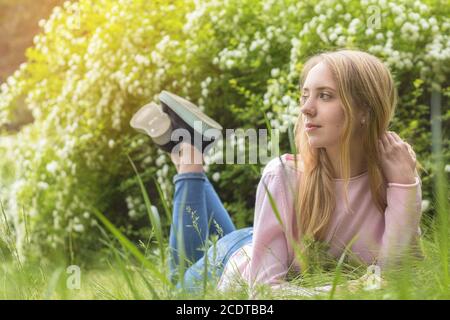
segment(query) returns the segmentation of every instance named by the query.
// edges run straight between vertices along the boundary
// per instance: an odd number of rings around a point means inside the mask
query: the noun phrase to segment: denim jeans
[[[201,172],[191,172],[174,175],[173,180],[175,187],[172,220],[169,239],[169,265],[171,280],[179,288],[183,287],[192,291],[200,289],[204,280],[209,281],[215,281],[219,279],[225,265],[231,255],[237,250],[252,240],[253,229],[250,227],[237,230],[205,173]],[[211,243],[210,238],[214,234],[219,239],[215,244]],[[186,258],[181,261],[182,256]]]

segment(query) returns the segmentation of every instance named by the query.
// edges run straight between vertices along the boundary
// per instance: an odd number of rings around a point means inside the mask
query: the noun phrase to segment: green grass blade
[[[269,121],[267,117],[266,112],[263,112],[264,120],[268,131],[270,138],[272,135],[272,129]]]
[[[144,198],[146,208],[149,219],[151,224],[155,231],[155,235],[157,239],[161,255],[162,265],[165,265],[166,258],[165,260],[164,242],[161,225],[160,218],[158,214],[152,210],[152,205],[144,185],[135,165],[131,158],[127,155],[128,158],[132,166],[138,180],[141,191]]]
[[[144,283],[147,287],[147,288],[150,292],[152,295],[152,299],[155,300],[159,300],[161,299],[154,288],[142,273],[143,272],[138,272],[139,277],[140,276]]]
[[[263,182],[264,187],[269,198],[269,201],[271,206],[278,221],[284,230],[284,225],[280,214],[275,201],[272,195],[268,189],[267,185]]]
[[[115,237],[122,245],[125,248],[146,268],[155,276],[164,283],[168,283],[168,281],[164,274],[159,271],[155,266],[151,264],[139,250],[135,246],[131,241],[127,238],[96,208],[93,208],[93,212],[96,216]]]
[[[159,194],[161,201],[163,205],[164,210],[166,214],[167,221],[169,221],[169,224],[172,220],[172,216],[170,208],[166,199],[159,184],[155,178],[153,178],[154,180],[155,185]]]
[[[118,265],[121,272],[133,296],[133,299],[137,300],[141,300],[142,298],[138,292],[131,279],[130,275],[130,271],[126,269],[126,267],[122,259],[118,253],[116,248],[112,247],[112,248],[117,265]]]
[[[297,154],[297,151],[295,141],[295,137],[291,123],[289,121],[288,126],[288,132],[290,148],[292,154],[295,155]]]
[[[345,258],[347,254],[350,250],[353,244],[357,239],[357,235],[356,234],[346,246],[338,262],[336,267],[331,289],[330,292],[329,298],[331,301],[334,297],[338,282],[339,282],[341,276],[342,270],[342,266]]]

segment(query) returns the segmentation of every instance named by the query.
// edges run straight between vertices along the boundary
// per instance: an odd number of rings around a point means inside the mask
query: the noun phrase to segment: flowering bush
[[[147,137],[132,131],[128,124],[131,115],[143,104],[151,100],[158,102],[157,95],[163,89],[182,95],[196,103],[227,128],[266,128],[265,114],[272,128],[282,131],[281,151],[290,151],[286,132],[298,115],[298,77],[305,58],[319,51],[346,47],[363,49],[381,58],[393,72],[399,91],[400,102],[392,127],[411,143],[428,172],[424,179],[424,198],[431,198],[430,127],[430,89],[442,90],[444,106],[449,94],[450,45],[448,9],[439,6],[439,1],[344,1],[244,0],[203,1],[79,0],[55,9],[49,20],[41,22],[42,33],[35,38],[35,45],[27,51],[28,61],[0,87],[0,124],[14,120],[16,107],[24,100],[35,120],[2,145],[0,195],[15,230],[18,250],[61,248],[81,253],[96,246],[95,222],[90,211],[93,205],[103,211],[117,224],[138,238],[148,231],[145,209],[127,154],[135,161],[156,206],[161,208],[155,183],[159,184],[166,198],[170,200],[172,191],[171,178],[174,171],[167,156],[154,148]],[[258,171],[251,170],[251,165],[225,165],[212,164],[207,167],[228,210],[239,227],[251,224]],[[24,246],[26,226],[30,233],[30,246]],[[240,139],[237,146],[242,148],[246,141]],[[240,188],[226,188],[231,182]],[[450,118],[447,110],[444,121]]]

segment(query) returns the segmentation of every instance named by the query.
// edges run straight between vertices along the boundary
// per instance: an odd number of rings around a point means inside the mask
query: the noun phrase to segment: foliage
[[[41,22],[42,32],[34,39],[34,46],[27,51],[27,62],[0,87],[0,125],[15,120],[15,108],[24,100],[35,120],[1,145],[0,196],[7,208],[8,217],[16,233],[16,246],[21,254],[62,248],[76,255],[87,254],[99,247],[92,207],[108,213],[108,218],[135,240],[147,238],[147,213],[136,177],[127,157],[132,157],[156,207],[162,208],[155,182],[160,185],[166,199],[171,199],[173,168],[168,157],[155,149],[148,138],[131,130],[127,122],[138,107],[152,100],[158,102],[157,95],[163,89],[182,95],[196,103],[227,128],[266,128],[265,114],[271,127],[282,131],[281,152],[289,152],[289,145],[286,132],[298,115],[298,78],[304,59],[317,52],[346,47],[365,50],[383,59],[392,71],[398,86],[400,100],[392,128],[411,143],[427,171],[423,178],[424,200],[431,200],[433,171],[430,155],[430,89],[443,90],[443,107],[448,103],[450,56],[450,24],[448,8],[436,0],[408,1],[353,1],[235,0],[210,1],[80,0],[55,9],[49,20]],[[249,165],[228,165],[210,164],[207,169],[212,175],[222,198],[233,218],[242,227],[252,222],[254,197],[260,172]],[[444,131],[445,162],[450,160],[448,132]],[[25,221],[29,222],[30,244],[25,247]],[[444,109],[444,123],[448,128],[449,112]],[[237,143],[242,148],[246,142],[241,138]],[[162,220],[165,231],[170,221]],[[230,183],[240,188],[229,188]]]

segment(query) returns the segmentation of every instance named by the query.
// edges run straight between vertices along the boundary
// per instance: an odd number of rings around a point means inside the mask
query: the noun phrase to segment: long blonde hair
[[[300,79],[300,91],[309,71],[317,64],[323,62],[329,67],[335,80],[345,116],[344,129],[340,138],[340,168],[344,181],[344,187],[346,196],[350,175],[350,161],[349,154],[352,125],[355,120],[355,111],[362,110],[366,119],[362,134],[363,149],[367,158],[368,172],[371,192],[376,205],[383,214],[386,204],[382,189],[383,179],[377,147],[377,141],[387,129],[395,110],[397,99],[397,94],[392,77],[388,69],[378,58],[365,52],[353,50],[340,50],[318,54],[307,60],[304,66]],[[302,177],[300,181],[296,203],[296,210],[297,237],[319,240],[324,240],[331,217],[336,205],[333,178],[333,168],[324,148],[312,148],[309,144],[304,125],[303,113],[299,117],[295,126],[295,142],[300,158],[303,163]],[[347,195],[345,199],[348,209],[348,200]]]

